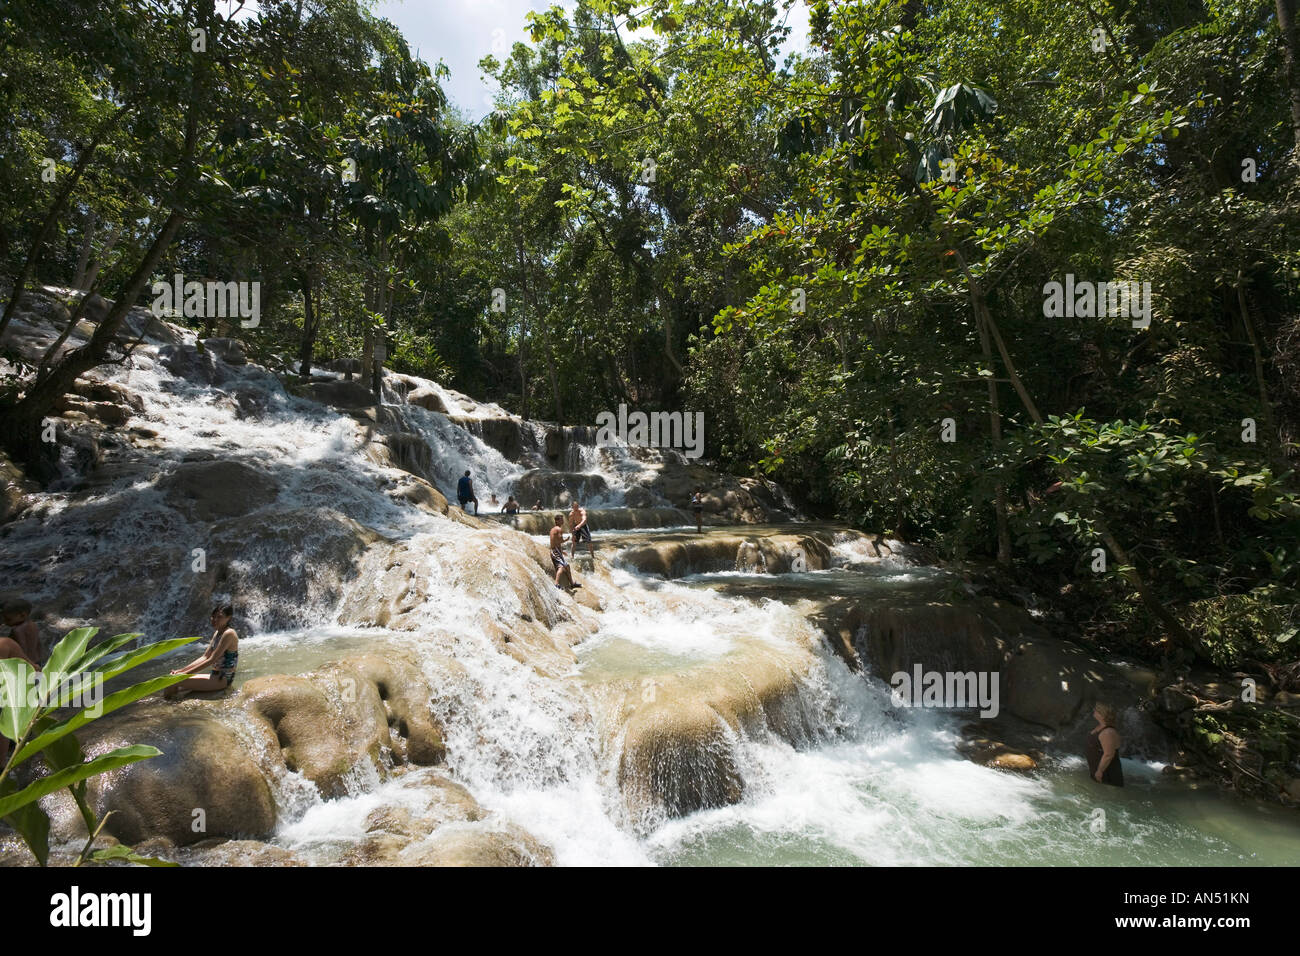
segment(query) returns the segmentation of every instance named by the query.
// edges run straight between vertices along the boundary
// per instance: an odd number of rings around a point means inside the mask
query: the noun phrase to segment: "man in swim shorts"
[[[572,560],[578,544],[584,541],[588,544],[589,555],[594,562],[594,548],[586,509],[581,506],[579,501],[574,500],[569,516],[572,535],[570,546],[570,560]]]
[[[572,577],[569,562],[564,555],[563,543],[566,536],[563,531],[563,524],[564,516],[557,513],[554,517],[554,524],[549,534],[551,558],[555,572],[555,582],[557,587],[566,587],[561,582],[563,576],[567,576],[569,584],[572,587]]]

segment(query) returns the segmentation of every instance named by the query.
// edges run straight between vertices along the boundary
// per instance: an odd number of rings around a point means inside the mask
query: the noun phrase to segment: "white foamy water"
[[[1077,758],[1052,759],[1039,775],[1025,777],[976,766],[954,753],[959,720],[944,714],[893,709],[885,685],[853,673],[810,635],[810,626],[789,603],[725,591],[745,575],[698,575],[685,582],[652,581],[624,570],[611,571],[616,588],[569,672],[544,674],[504,653],[492,635],[494,625],[519,623],[520,598],[509,586],[487,593],[469,588],[464,543],[476,531],[395,501],[389,492],[403,473],[366,459],[364,427],[345,414],[291,397],[271,374],[253,366],[221,367],[215,384],[179,379],[161,364],[157,347],[147,346],[111,376],[142,396],[145,409],[129,422],[159,433],[147,467],[106,467],[88,500],[52,493],[3,531],[0,572],[29,582],[36,603],[82,588],[88,602],[105,600],[94,586],[123,561],[156,585],[142,628],[153,638],[185,633],[189,567],[148,564],[160,543],[206,540],[207,529],[168,507],[157,481],[184,462],[209,456],[246,462],[277,482],[276,502],[243,520],[249,533],[288,512],[344,516],[403,544],[435,588],[406,634],[340,624],[347,597],[380,585],[371,577],[304,589],[300,605],[286,609],[269,598],[240,609],[252,629],[241,648],[241,681],[258,673],[306,671],[331,658],[392,647],[417,660],[433,686],[435,709],[446,726],[447,772],[494,814],[495,825],[513,821],[552,847],[560,865],[733,864],[995,864],[1297,862],[1300,844],[1292,818],[1179,789],[1159,776],[1157,767],[1126,761],[1131,786],[1101,794],[1084,779]],[[815,729],[791,742],[764,730],[731,733],[745,792],[740,803],[635,827],[617,785],[617,761],[602,682],[630,681],[723,660],[756,645],[814,655],[792,703]],[[427,810],[430,796],[417,773],[384,780],[379,767],[362,766],[348,779],[346,796],[327,801],[298,773],[271,782],[281,820],[273,842],[321,863],[334,863],[367,838],[367,818],[381,809]],[[399,405],[391,413],[427,446],[430,479],[454,501],[455,479],[467,468],[503,498],[524,469],[442,414]],[[858,566],[869,593],[926,582],[928,573],[898,555],[877,559],[854,537],[834,545],[837,568],[814,576],[826,588],[848,587]],[[650,474],[654,465],[623,451],[574,446],[573,469],[603,477],[613,504]],[[242,575],[312,576],[306,541],[292,528],[234,569]],[[558,621],[569,613],[543,571],[534,569],[545,615]],[[484,419],[506,414],[440,389],[451,413]],[[1098,834],[1089,825],[1098,806],[1107,810],[1107,830]],[[237,727],[252,749],[256,735]]]

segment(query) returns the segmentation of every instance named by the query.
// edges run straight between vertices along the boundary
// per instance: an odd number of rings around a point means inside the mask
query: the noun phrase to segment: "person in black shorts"
[[[702,513],[703,507],[702,492],[702,488],[697,487],[692,496],[691,503],[697,525],[697,533],[702,533]]]
[[[467,469],[463,476],[458,480],[457,493],[460,506],[464,510],[468,510],[467,506],[469,502],[473,501],[475,510],[477,516],[478,500],[475,494],[471,477],[471,472]]]
[[[594,561],[594,548],[586,509],[575,499],[572,505],[569,517],[572,538],[570,544],[570,561],[574,557],[578,544],[585,541],[588,545],[590,558]]]
[[[554,517],[554,525],[549,533],[551,557],[555,573],[555,583],[557,587],[567,587],[562,581],[567,577],[568,587],[574,587],[569,563],[564,554],[563,546],[565,535],[563,531],[563,524],[564,516],[557,513]]]

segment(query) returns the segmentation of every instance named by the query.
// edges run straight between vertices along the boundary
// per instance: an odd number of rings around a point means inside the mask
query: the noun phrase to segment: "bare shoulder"
[[[1100,740],[1116,744],[1120,742],[1121,736],[1115,728],[1108,727],[1101,730],[1098,736]]]
[[[221,643],[226,646],[238,644],[238,636],[236,631],[232,628],[228,628],[222,633]]]

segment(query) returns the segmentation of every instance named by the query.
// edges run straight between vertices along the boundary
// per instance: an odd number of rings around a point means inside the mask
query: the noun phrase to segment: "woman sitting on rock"
[[[1093,715],[1098,724],[1089,734],[1086,753],[1090,774],[1093,779],[1101,783],[1122,787],[1124,784],[1121,763],[1118,752],[1122,742],[1121,736],[1114,726],[1118,715],[1114,707],[1099,702],[1094,708]]]
[[[194,676],[167,689],[164,694],[167,699],[180,699],[190,693],[207,693],[226,689],[233,683],[238,659],[238,635],[230,625],[233,615],[233,605],[225,604],[214,607],[210,619],[214,634],[205,653],[186,667],[171,671],[171,674],[197,674],[203,671],[209,671],[208,676]]]

